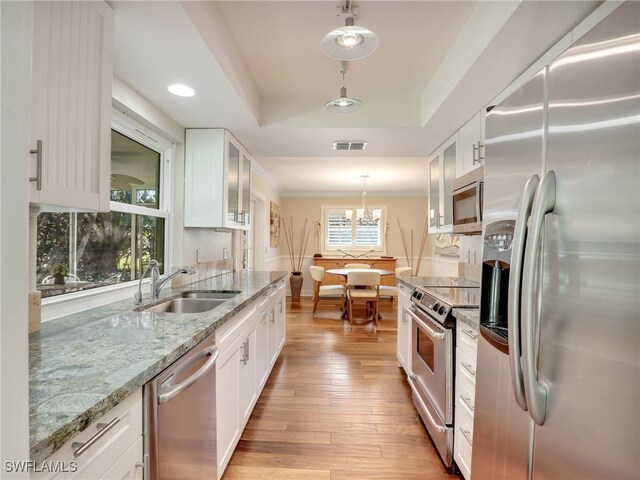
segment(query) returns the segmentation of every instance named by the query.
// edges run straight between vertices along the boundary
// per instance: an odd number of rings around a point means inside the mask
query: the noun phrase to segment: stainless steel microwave
[[[482,211],[484,179],[484,165],[454,180],[453,185],[453,233],[464,234],[479,234],[482,230]]]

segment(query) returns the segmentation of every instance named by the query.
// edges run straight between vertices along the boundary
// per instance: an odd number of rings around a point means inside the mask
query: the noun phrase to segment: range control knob
[[[446,308],[447,309],[445,305],[440,305],[437,310],[440,315],[442,315],[446,312]]]
[[[421,300],[423,295],[422,294],[421,292],[416,292],[415,296],[417,300]]]
[[[437,302],[433,304],[432,308],[434,312],[438,312],[440,307],[440,304]]]

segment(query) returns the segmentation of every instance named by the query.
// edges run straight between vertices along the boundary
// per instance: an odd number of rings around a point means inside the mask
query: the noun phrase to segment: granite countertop
[[[454,317],[459,321],[477,330],[479,327],[479,308],[464,308],[460,309],[455,307],[452,311]]]
[[[187,314],[136,312],[133,299],[116,302],[58,319],[43,323],[40,331],[29,335],[29,368],[30,454],[31,460],[42,461],[133,392],[150,380],[258,297],[267,286],[286,278],[287,272],[237,272],[211,278],[178,288],[164,288],[158,303],[185,291],[200,290],[240,291],[236,296],[208,312]],[[151,303],[148,294],[143,299],[143,303]]]

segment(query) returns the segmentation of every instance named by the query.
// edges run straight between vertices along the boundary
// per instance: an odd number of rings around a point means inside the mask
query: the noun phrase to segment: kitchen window
[[[132,129],[125,126],[114,125],[111,134],[111,146],[110,211],[102,213],[60,212],[43,212],[38,216],[37,229],[37,261],[36,282],[43,298],[133,281],[140,278],[145,267],[152,258],[164,265],[167,260],[169,206],[168,197],[170,180],[165,173],[169,156],[163,146],[137,128]],[[64,284],[59,283],[61,275],[64,279]]]
[[[360,205],[350,205],[342,207],[322,207],[323,225],[323,253],[331,253],[345,251],[363,252],[379,252],[384,253],[385,246],[386,212],[386,206],[370,206],[369,210],[374,221],[368,221],[359,211]]]

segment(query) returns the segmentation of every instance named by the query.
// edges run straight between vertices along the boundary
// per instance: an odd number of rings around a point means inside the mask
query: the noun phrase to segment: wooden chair
[[[398,286],[390,286],[384,285],[380,287],[380,297],[389,297],[392,302],[398,295]],[[412,267],[399,267],[395,269],[395,276],[396,278],[403,275],[411,275]]]
[[[311,276],[314,281],[313,298],[313,307],[312,316],[315,316],[318,304],[320,298],[330,298],[334,299],[338,298],[344,301],[344,285],[321,285],[325,270],[324,267],[316,266],[310,266],[309,268]]]
[[[370,269],[372,268],[370,264],[358,263],[352,263],[348,264],[345,264],[344,268],[349,269]]]
[[[364,302],[367,315],[369,315],[370,306],[373,304],[373,321],[377,324],[379,309],[379,296],[380,276],[379,272],[372,272],[354,271],[347,274],[346,292],[347,298],[348,317],[351,324],[353,324],[353,319],[352,306],[355,301],[360,301]]]

